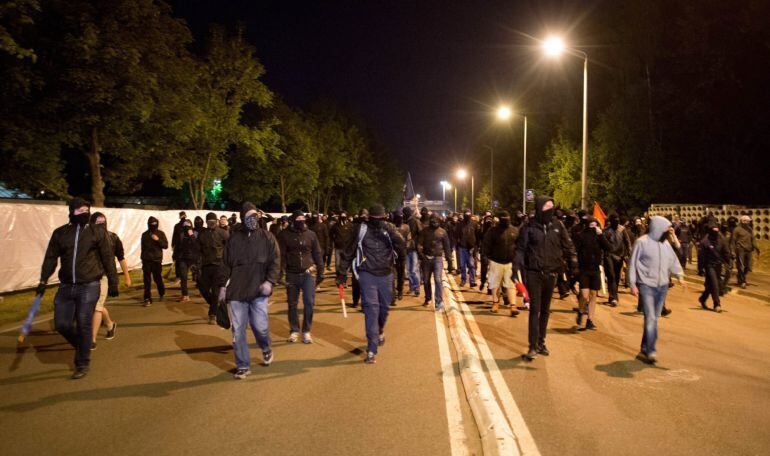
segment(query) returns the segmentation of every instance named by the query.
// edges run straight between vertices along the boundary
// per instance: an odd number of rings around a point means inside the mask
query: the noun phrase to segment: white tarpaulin
[[[33,287],[39,282],[42,263],[51,234],[55,228],[68,223],[68,206],[61,205],[0,203],[0,225],[2,232],[0,239],[0,292],[4,292]],[[173,227],[179,221],[178,210],[153,210],[106,208],[92,208],[91,212],[101,212],[106,215],[108,230],[116,233],[121,239],[124,245],[126,261],[131,269],[141,267],[140,252],[140,244],[141,234],[147,230],[147,218],[154,215],[159,221],[159,229],[165,232],[169,242],[169,249],[164,251],[164,263],[171,263],[171,251],[170,247]],[[204,219],[209,210],[184,210],[191,221],[197,216]],[[224,215],[229,217],[233,212],[213,211],[219,216]],[[58,277],[56,273],[49,279],[49,283],[58,282]],[[271,214],[278,217],[284,214]]]

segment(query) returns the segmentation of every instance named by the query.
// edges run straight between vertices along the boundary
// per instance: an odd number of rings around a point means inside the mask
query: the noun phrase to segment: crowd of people
[[[444,214],[408,207],[390,213],[378,204],[351,217],[344,211],[327,214],[297,212],[275,219],[248,202],[242,205],[240,216],[219,216],[212,212],[191,222],[183,211],[168,240],[154,216],[147,219],[148,230],[141,235],[141,257],[144,282],[144,307],[153,305],[152,282],[156,284],[158,300],[164,300],[165,288],[162,273],[163,250],[171,247],[174,268],[181,290],[180,301],[189,301],[189,276],[208,305],[208,323],[223,324],[217,316],[223,314],[232,330],[237,380],[252,373],[246,328],[251,327],[266,367],[274,360],[267,307],[275,286],[285,286],[289,326],[288,343],[313,343],[312,328],[316,292],[333,263],[337,286],[352,286],[352,307],[362,306],[367,342],[365,363],[375,364],[379,346],[383,346],[389,309],[403,299],[405,291],[415,297],[424,292],[424,304],[439,312],[444,306],[443,274],[459,275],[461,286],[488,290],[492,313],[499,313],[501,306],[508,307],[512,318],[528,310],[528,351],[522,356],[528,361],[551,354],[545,343],[553,293],[564,299],[573,294],[577,295],[576,324],[581,331],[597,330],[596,309],[599,292],[604,290],[611,308],[619,305],[619,290],[626,287],[637,300],[637,310],[645,315],[643,334],[638,360],[656,363],[657,320],[672,311],[665,308],[665,297],[675,278],[685,287],[684,272],[695,248],[698,273],[706,278],[699,302],[706,310],[709,297],[718,313],[734,265],[740,286],[745,287],[753,252],[757,250],[749,216],[720,223],[711,215],[692,222],[655,216],[630,218],[616,214],[598,219],[583,211],[565,211],[555,207],[552,197],[537,197],[532,213],[499,211],[476,214],[469,210]],[[86,376],[100,326],[107,327],[106,339],[115,338],[117,326],[105,306],[106,298],[119,296],[116,259],[129,286],[131,281],[120,238],[108,229],[104,213],[91,213],[89,202],[76,198],[69,203],[69,222],[53,231],[44,260],[37,292],[41,296],[58,263],[60,283],[54,301],[55,329],[76,349],[74,379]],[[302,322],[298,312],[300,295],[303,303]]]

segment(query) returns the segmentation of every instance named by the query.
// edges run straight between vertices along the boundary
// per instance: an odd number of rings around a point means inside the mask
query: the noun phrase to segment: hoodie
[[[168,248],[168,242],[165,233],[158,229],[158,220],[154,217],[150,216],[148,219],[148,230],[143,233],[141,237],[141,261],[150,261],[161,262],[163,259],[163,254],[162,250]],[[151,238],[153,234],[159,237],[157,241]]]
[[[684,276],[683,270],[678,258],[668,240],[660,241],[671,225],[671,221],[659,216],[653,216],[650,221],[649,232],[637,239],[630,257],[628,268],[629,281],[634,287],[641,284],[653,287],[667,286],[671,275],[681,278]]]

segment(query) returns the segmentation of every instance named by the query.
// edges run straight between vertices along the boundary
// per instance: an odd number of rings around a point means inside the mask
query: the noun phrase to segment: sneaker
[[[71,378],[76,380],[81,379],[86,376],[89,370],[88,367],[77,367]]]
[[[435,307],[435,311],[438,312],[443,310],[444,308],[443,302]]]
[[[746,289],[747,287],[747,283],[743,283],[741,285],[740,283],[740,287],[743,289]]]
[[[423,304],[424,307],[426,307],[430,304],[431,300],[430,299],[426,299]]]
[[[539,355],[545,356],[549,356],[551,354],[550,353],[545,344],[543,344],[539,346],[537,350],[536,350]]]
[[[586,320],[586,324],[585,329],[588,330],[596,330],[597,328],[596,326],[591,319]]]
[[[263,352],[263,364],[264,366],[268,366],[273,362],[274,358],[274,356],[272,350],[271,350],[267,352]]]
[[[367,364],[375,364],[376,362],[376,355],[372,352],[368,352],[366,357],[364,361],[366,365]]]
[[[515,317],[519,315],[520,313],[520,311],[512,307],[510,311],[510,315],[511,317]]]
[[[179,298],[179,302],[185,302],[189,301],[189,296],[182,296]]]
[[[396,300],[397,299],[399,301],[403,299],[403,292],[398,292]]]
[[[646,363],[647,361],[647,355],[645,352],[641,351],[636,355],[636,359]]]
[[[289,337],[287,340],[287,342],[292,343],[296,343],[299,339],[299,333],[295,332],[291,332]]]
[[[665,317],[671,314],[672,312],[672,310],[664,307],[661,312],[661,315]]]
[[[494,303],[491,309],[492,314],[493,313],[497,313],[499,310],[499,301]]]
[[[570,294],[568,293],[563,293],[565,294],[560,294],[560,300],[564,300],[570,296]]]
[[[302,334],[302,342],[305,344],[312,344],[313,342],[313,340],[310,332],[306,332]]]
[[[234,374],[234,378],[237,379],[244,379],[251,374],[251,373],[250,369],[246,368],[238,368]]]
[[[722,313],[722,309],[721,306],[715,306],[714,309],[714,311],[718,313]]]
[[[706,300],[701,297],[697,299],[698,300],[702,309],[707,310],[708,310],[708,308],[706,304]]]
[[[144,302],[143,306],[146,307],[150,307],[152,304],[152,300],[150,299],[146,299]]]
[[[415,290],[411,290],[412,295],[415,297],[419,297],[419,293],[420,294],[418,289],[413,289]]]
[[[530,349],[526,354],[522,355],[523,358],[528,361],[533,361],[537,356],[537,351],[534,349]]]
[[[471,282],[470,285],[470,287],[471,289],[476,288],[476,284],[475,282]]]
[[[483,282],[482,284],[480,284],[478,288],[479,288],[479,291],[483,291],[484,286]]]
[[[647,354],[647,363],[650,364],[655,364],[657,361],[657,356],[655,352]]]
[[[618,303],[617,300],[613,299],[609,301],[609,306],[612,307],[617,307]]]
[[[97,343],[96,342],[92,342],[92,344],[90,348],[91,352],[92,351],[96,350],[97,346]]]
[[[117,324],[116,322],[113,322],[112,328],[110,328],[107,332],[105,339],[107,340],[111,340],[115,338],[115,336]]]
[[[208,324],[211,325],[215,325],[217,324],[216,320],[216,316],[214,315],[210,315],[208,318]]]
[[[577,326],[582,326],[584,314],[579,310],[577,312],[576,322]]]
[[[384,334],[380,334],[379,337],[378,342],[378,346],[383,346],[385,342],[385,338]]]
[[[466,284],[466,282],[465,281],[461,281],[460,286],[460,287],[464,287]]]

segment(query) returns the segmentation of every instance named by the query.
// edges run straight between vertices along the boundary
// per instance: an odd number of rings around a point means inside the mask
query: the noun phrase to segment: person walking
[[[725,264],[729,261],[730,255],[730,250],[727,241],[721,233],[719,228],[716,224],[710,223],[707,228],[707,234],[701,241],[700,247],[703,252],[703,259],[705,267],[705,273],[704,290],[699,299],[699,303],[703,309],[708,310],[706,302],[710,294],[713,301],[714,311],[722,313],[720,298],[723,294],[720,289],[722,269]]]
[[[315,289],[322,282],[324,269],[323,250],[315,232],[307,227],[305,215],[302,211],[295,211],[292,215],[291,223],[288,229],[282,231],[278,238],[282,263],[286,277],[286,289],[288,305],[288,316],[290,331],[288,342],[294,343],[299,340],[300,327],[298,313],[298,303],[301,292],[303,303],[302,342],[306,344],[312,343],[311,332],[315,299]]]
[[[315,233],[321,250],[325,266],[326,257],[331,253],[332,247],[329,225],[323,220],[323,215],[316,212],[312,212],[310,220],[306,220],[307,227]],[[319,269],[322,273],[325,267],[320,267]]]
[[[510,214],[505,210],[497,212],[498,223],[488,229],[483,239],[483,251],[487,257],[489,263],[488,278],[489,284],[488,286],[492,296],[492,305],[491,312],[495,313],[499,311],[501,288],[504,288],[511,308],[510,316],[516,316],[520,313],[516,308],[516,291],[513,279],[513,263],[516,253],[519,230],[511,222]]]
[[[395,265],[396,277],[395,281],[396,299],[400,301],[403,297],[404,286],[406,277],[406,255],[401,255],[396,260]],[[394,224],[397,230],[405,241],[408,251],[410,244],[414,245],[414,242],[411,236],[411,230],[408,224],[404,223],[403,214],[398,212],[394,214]]]
[[[106,274],[100,281],[100,294],[95,306],[92,323],[92,343],[91,350],[95,350],[97,345],[96,340],[100,328],[103,323],[108,329],[105,338],[107,340],[113,340],[116,334],[117,323],[110,318],[109,312],[105,305],[109,290],[109,286]],[[91,215],[90,223],[94,226],[102,226],[106,232],[115,257],[121,267],[126,287],[132,287],[132,282],[127,263],[125,259],[123,244],[118,235],[107,230],[107,223],[106,216],[100,212],[96,212]]]
[[[416,245],[419,258],[422,265],[422,275],[424,282],[425,300],[423,306],[427,306],[430,303],[433,292],[431,288],[431,275],[433,276],[435,288],[434,307],[436,311],[443,309],[443,288],[442,284],[443,264],[443,258],[448,258],[450,254],[449,235],[444,229],[440,227],[440,220],[438,215],[432,214],[430,218],[428,226],[423,229],[420,234],[420,238]]]
[[[90,362],[90,354],[93,338],[92,333],[93,313],[100,294],[100,280],[104,274],[108,278],[108,297],[119,297],[118,281],[113,250],[106,229],[102,226],[90,224],[90,204],[81,198],[75,198],[69,202],[69,223],[55,229],[50,238],[41,269],[40,281],[36,289],[36,294],[42,296],[46,289],[46,283],[59,265],[58,276],[60,283],[54,299],[54,322],[57,332],[63,336],[75,350],[73,379],[80,379],[87,375]]]
[[[175,255],[174,261],[177,277],[180,281],[181,291],[179,302],[185,302],[189,301],[188,285],[188,271],[195,270],[200,259],[200,246],[197,234],[194,230],[191,220],[184,220],[181,235],[181,239],[177,242],[177,247],[173,254]]]
[[[752,219],[746,215],[740,216],[740,223],[733,231],[731,242],[732,248],[730,249],[735,252],[737,271],[738,285],[744,289],[747,287],[747,275],[751,270],[753,250],[758,250],[755,244],[753,229],[750,224]]]
[[[362,306],[364,311],[367,342],[366,364],[375,364],[378,347],[384,345],[385,341],[384,331],[392,298],[392,266],[397,255],[405,254],[406,248],[405,242],[394,226],[385,221],[386,215],[384,207],[380,204],[376,204],[368,210],[368,218],[359,225],[340,256],[341,270],[345,271],[352,265],[354,275],[358,276],[362,298]],[[337,285],[346,283],[346,277],[342,274],[337,277]]]
[[[229,305],[232,328],[234,353],[236,364],[235,379],[243,379],[250,375],[250,356],[246,330],[249,325],[262,352],[264,366],[269,366],[274,359],[271,343],[268,312],[269,298],[280,275],[281,267],[281,257],[278,242],[269,231],[259,226],[259,212],[253,203],[244,202],[241,212],[241,223],[237,229],[232,229],[224,251],[221,272],[218,282],[219,286],[218,300],[220,305]]]
[[[163,300],[165,293],[165,286],[163,282],[162,271],[163,250],[168,248],[168,242],[165,233],[159,229],[159,223],[157,218],[150,216],[148,219],[148,230],[143,233],[141,237],[141,254],[144,288],[144,306],[148,307],[152,305],[151,288],[151,280],[155,281],[159,297],[159,300]]]
[[[199,234],[199,241],[201,256],[201,268],[200,277],[198,283],[198,288],[202,296],[209,306],[208,311],[209,324],[216,325],[216,314],[218,302],[218,279],[221,272],[224,250],[229,236],[229,232],[219,227],[216,214],[210,211],[206,216],[206,227]]]
[[[574,246],[565,228],[554,216],[554,205],[553,198],[546,196],[536,197],[534,216],[522,229],[518,238],[514,272],[521,271],[529,293],[530,301],[529,328],[529,350],[524,356],[525,360],[532,361],[539,355],[548,356],[550,353],[545,343],[551,301],[557,275],[562,271],[564,261],[571,265],[570,271],[577,271],[577,259]]]
[[[642,306],[644,315],[644,327],[640,352],[636,358],[651,365],[657,362],[656,344],[658,336],[658,321],[664,306],[671,276],[677,277],[681,286],[686,289],[683,270],[676,253],[669,242],[669,234],[668,230],[671,224],[665,217],[653,216],[650,220],[648,233],[638,238],[635,243],[629,260],[628,273],[632,296],[638,296]]]
[[[577,325],[581,327],[583,317],[587,315],[587,319],[583,330],[596,330],[595,323],[594,325],[597,296],[601,286],[601,276],[600,267],[603,262],[605,254],[611,250],[611,244],[603,233],[596,219],[592,216],[586,214],[585,219],[586,223],[585,228],[574,236],[573,240],[578,259],[579,307],[577,314]]]
[[[460,257],[459,261],[461,274],[461,280],[460,287],[465,286],[467,280],[470,284],[471,289],[476,287],[476,252],[479,227],[472,219],[472,213],[468,208],[464,212],[462,221],[457,226],[457,240],[459,248]]]
[[[620,223],[620,217],[616,214],[611,214],[609,218],[607,228],[604,233],[609,245],[609,249],[604,256],[604,266],[608,287],[610,307],[616,307],[619,302],[619,291],[622,268],[625,260],[630,253],[630,241],[625,230],[624,225]]]
[[[410,229],[411,233],[411,242],[407,244],[406,259],[406,265],[408,277],[409,291],[414,297],[419,297],[419,287],[421,282],[420,275],[420,269],[419,260],[416,248],[416,241],[419,237],[422,227],[419,219],[412,213],[412,209],[408,207],[404,207],[402,211],[403,217]]]

